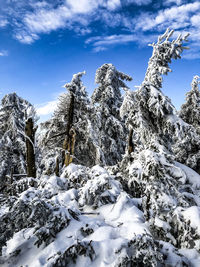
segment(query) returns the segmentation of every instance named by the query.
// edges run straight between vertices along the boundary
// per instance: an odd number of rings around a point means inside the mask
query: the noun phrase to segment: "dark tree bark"
[[[13,175],[14,171],[12,167],[11,169],[10,180],[10,184],[14,183],[13,182]]]
[[[55,174],[57,176],[59,176],[59,158],[57,156],[56,161]]]
[[[67,123],[64,142],[63,143],[63,165],[68,166],[72,161],[74,152],[75,138],[75,132],[72,128],[73,123],[74,111],[74,97],[73,93],[70,92],[70,102],[68,110]]]
[[[27,176],[30,177],[36,177],[36,173],[35,160],[34,146],[35,132],[33,120],[30,117],[26,122],[25,130],[26,138],[26,154],[27,172]]]
[[[133,136],[133,129],[131,128],[129,133],[128,142],[128,152],[129,154],[133,152],[134,150],[134,146],[132,138]]]
[[[76,134],[74,129],[71,129],[69,135],[69,137],[67,143],[67,148],[65,154],[65,158],[64,165],[67,166],[73,161],[74,150],[75,146],[75,138]]]

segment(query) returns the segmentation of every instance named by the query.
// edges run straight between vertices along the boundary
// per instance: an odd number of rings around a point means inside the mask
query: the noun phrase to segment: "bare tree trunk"
[[[14,171],[12,167],[11,169],[10,180],[10,184],[14,183],[13,182],[13,175]]]
[[[63,156],[62,154],[63,161],[63,165],[67,166],[72,162],[74,153],[75,139],[75,132],[72,128],[74,113],[74,97],[73,93],[70,92],[71,96],[70,97],[70,103],[68,111],[66,131],[66,135],[63,144]]]
[[[29,118],[26,122],[25,130],[26,138],[26,154],[27,172],[27,176],[30,177],[34,177],[35,179],[36,175],[35,159],[34,146],[35,132],[36,130],[34,128],[34,124],[32,118]]]
[[[56,161],[55,174],[57,176],[59,176],[59,158],[57,156]]]
[[[74,129],[71,129],[69,135],[69,137],[67,145],[67,149],[65,155],[65,159],[64,163],[66,167],[67,166],[73,161],[74,150],[75,144],[75,134],[76,136]]]
[[[131,128],[129,133],[128,142],[128,152],[129,154],[133,152],[134,150],[134,146],[132,138],[133,136],[133,129]]]

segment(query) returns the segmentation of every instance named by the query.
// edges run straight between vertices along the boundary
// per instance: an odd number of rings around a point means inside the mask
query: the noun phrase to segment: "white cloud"
[[[148,4],[153,0],[78,0],[60,0],[50,1],[46,0],[40,1],[26,0],[15,1],[15,8],[11,4],[5,9],[10,21],[10,23],[14,28],[14,32],[13,36],[19,41],[26,44],[30,44],[39,38],[41,34],[49,33],[62,28],[67,28],[74,31],[79,34],[87,34],[91,32],[89,25],[91,22],[99,20],[109,27],[122,26],[127,27],[127,25],[131,27],[130,23],[128,18],[120,13],[121,7],[125,5],[126,6],[131,4],[138,5]],[[0,26],[8,25],[8,19],[0,20]]]
[[[1,50],[0,52],[0,56],[8,56],[8,51],[6,50]]]
[[[64,4],[55,7],[45,4],[37,6],[33,12],[27,12],[23,18],[21,28],[16,31],[18,32],[14,35],[16,39],[23,43],[29,44],[33,42],[38,39],[41,33],[47,33],[63,28],[73,29],[77,33],[82,35],[90,33],[91,30],[87,27],[89,23],[88,17],[84,15],[91,13],[97,6],[94,1],[90,0],[83,0],[79,2],[70,0],[66,0]]]
[[[165,5],[169,5],[173,3],[175,3],[177,5],[181,5],[183,2],[183,0],[165,0],[164,3]]]
[[[54,101],[50,101],[42,105],[39,106],[41,107],[36,108],[36,111],[39,116],[41,116],[48,115],[53,113],[57,105],[57,100],[52,100]]]
[[[149,35],[137,34],[121,34],[119,35],[102,36],[98,36],[90,38],[86,40],[86,44],[90,44],[93,46],[93,50],[96,52],[98,52],[106,50],[109,46],[119,44],[126,44],[132,42],[136,42],[143,45],[152,42],[157,37],[153,34]]]
[[[151,0],[126,0],[125,3],[127,4],[131,4],[140,5],[138,6],[143,5],[147,5],[151,3],[153,1]]]
[[[25,31],[19,31],[15,33],[14,36],[16,39],[22,43],[26,44],[30,44],[34,42],[35,40],[39,39],[39,36],[36,34]]]
[[[193,1],[179,0],[170,0],[158,1],[156,10],[155,1],[149,0],[57,0],[17,0],[13,0],[16,6],[11,5],[7,8],[6,17],[1,15],[0,10],[0,27],[5,27],[10,23],[14,28],[14,32],[13,36],[19,41],[26,44],[30,44],[39,39],[41,34],[45,34],[60,29],[66,28],[73,31],[77,34],[82,35],[87,35],[97,30],[91,22],[98,22],[103,29],[104,26],[108,34],[105,36],[98,36],[94,38],[90,38],[85,42],[91,46],[96,53],[102,51],[113,45],[124,44],[132,42],[136,42],[140,44],[145,44],[152,41],[152,37],[156,36],[162,32],[168,27],[175,29],[177,31],[185,30],[191,32],[190,40],[192,41],[191,46],[200,47],[199,43],[200,39],[200,1]],[[148,5],[152,3],[152,12],[142,12],[142,5]],[[134,13],[130,12],[129,5],[134,5]],[[116,28],[119,34],[112,34],[116,32]],[[135,12],[139,14],[136,18]],[[127,9],[125,13],[123,7]]]
[[[167,27],[172,27],[172,23],[177,28],[183,28],[181,27],[190,25],[190,16],[192,13],[200,11],[200,2],[195,2],[193,3],[187,4],[179,6],[173,6],[173,7],[162,10],[161,10],[156,14],[143,13],[141,16],[136,19],[135,18],[136,25],[136,29],[141,29],[145,31],[153,29],[155,30],[156,27],[160,26],[164,29]]]
[[[121,5],[121,4],[120,0],[109,0],[111,1],[107,1],[107,8],[110,10],[115,10],[115,9],[120,7]]]
[[[119,34],[121,35],[100,36],[90,38],[85,42],[88,43],[93,43],[94,46],[104,46],[116,44],[121,43],[126,43],[137,40],[136,36],[134,35],[126,34],[128,35]]]
[[[200,40],[200,2],[196,2],[185,4],[179,6],[175,6],[161,10],[156,13],[147,13],[143,12],[139,17],[135,18],[135,30],[145,32],[157,32],[158,35],[167,28],[175,29],[177,33],[181,33],[188,32],[190,33],[189,39],[189,43],[190,51],[185,51],[183,57],[188,59],[199,58],[200,46],[199,44]],[[178,5],[178,1],[177,2]]]
[[[196,51],[192,49],[193,50],[187,53],[183,54],[182,58],[187,59],[191,59],[189,60],[194,59],[199,59],[200,57],[200,49],[199,49]]]
[[[105,46],[96,46],[94,45],[93,51],[98,53],[99,52],[107,50],[107,47]]]
[[[36,13],[30,13],[25,16],[24,21],[25,24],[29,31],[33,33],[45,33],[65,26],[66,19],[71,17],[71,14],[68,8],[64,6],[62,6],[57,9],[53,10],[39,9],[41,10],[34,12]]]
[[[0,28],[2,28],[8,25],[8,20],[6,19],[0,18]]]
[[[198,14],[199,15],[195,15],[191,17],[191,22],[193,26],[195,26],[200,27],[200,15]]]
[[[78,13],[83,14],[92,12],[92,11],[98,7],[98,1],[90,0],[81,0],[77,1],[73,0],[66,0],[67,5],[70,7],[70,11],[74,14]],[[115,0],[110,0],[110,2],[117,1]]]

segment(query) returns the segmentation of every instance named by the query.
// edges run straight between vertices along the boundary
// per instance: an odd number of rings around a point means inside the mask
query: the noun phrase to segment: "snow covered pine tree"
[[[25,114],[27,114],[28,110],[33,109],[32,105],[27,101],[19,97],[18,97],[16,93],[12,93],[7,95],[2,99],[0,113],[0,122],[1,126],[0,131],[0,181],[1,187],[3,182],[4,186],[8,176],[13,176],[10,174],[26,174],[26,157],[25,132],[24,134],[25,126]]]
[[[181,107],[181,111],[180,109],[179,115],[183,120],[189,124],[190,124],[195,127],[198,131],[200,134],[200,90],[199,92],[200,77],[196,75],[195,77],[194,75],[191,85],[191,89],[186,95],[186,101]]]
[[[26,118],[25,124],[25,128],[26,146],[26,158],[27,172],[27,176],[30,177],[36,177],[36,171],[35,152],[35,135],[37,128],[38,127],[35,127],[37,119],[36,112],[32,105],[25,111],[25,120]]]
[[[173,33],[168,31],[153,46],[153,55],[149,63],[150,68],[144,82],[136,92],[127,91],[122,110],[122,115],[129,106],[130,111],[125,116],[126,121],[133,127],[132,141],[135,147],[134,151],[127,153],[120,164],[102,167],[98,166],[88,167],[81,165],[73,164],[77,158],[73,158],[73,162],[60,170],[60,177],[53,175],[41,175],[34,179],[35,185],[20,186],[20,190],[13,195],[0,194],[0,255],[0,266],[45,266],[54,267],[79,266],[84,267],[89,266],[94,267],[98,266],[129,267],[133,266],[146,267],[167,266],[171,267],[184,266],[199,266],[200,260],[199,246],[200,234],[200,175],[186,166],[174,160],[173,147],[176,140],[184,141],[190,130],[194,141],[197,137],[194,127],[185,123],[178,117],[174,108],[169,99],[162,94],[160,81],[163,67],[183,49],[182,44],[186,37],[179,36],[176,40],[170,41],[169,37]],[[57,119],[61,124],[59,132],[47,128],[46,137],[58,136],[49,140],[57,145],[60,137],[60,148],[49,153],[46,158],[54,157],[54,164],[57,151],[62,150],[63,138],[61,134],[66,128],[66,120]],[[86,133],[87,138],[98,137],[89,119]],[[79,118],[72,123],[77,134],[78,130]],[[74,78],[74,87],[73,93],[79,84]],[[92,139],[94,143],[94,152],[98,145],[96,139]],[[66,116],[66,105],[61,106]],[[53,127],[60,127],[51,122]],[[155,74],[158,78],[150,76]],[[176,139],[170,137],[174,135]]]
[[[127,133],[124,122],[120,116],[120,108],[122,104],[122,96],[119,88],[128,88],[123,80],[130,81],[133,79],[129,76],[119,71],[111,64],[103,64],[96,72],[95,82],[99,85],[95,90],[92,96],[92,102],[94,106],[91,119],[94,126],[95,132],[97,136],[98,143],[99,149],[99,156],[98,163],[105,165],[114,165],[122,159],[122,156],[125,152],[126,141],[127,137]]]
[[[71,82],[64,85],[68,92],[61,95],[59,99],[57,107],[52,118],[48,121],[42,124],[43,133],[41,134],[40,141],[43,147],[43,156],[44,154],[43,164],[48,174],[54,173],[57,168],[58,164],[57,158],[59,158],[60,166],[62,168],[64,163],[66,167],[71,161],[88,166],[92,166],[95,164],[96,150],[91,137],[91,123],[89,119],[90,108],[90,103],[84,86],[80,78],[86,73],[84,72],[80,72],[73,75]],[[64,151],[64,157],[60,156]],[[55,158],[55,150],[57,151],[56,156]]]
[[[142,207],[145,217],[148,222],[155,245],[165,258],[165,263],[171,266],[176,266],[170,264],[171,259],[168,253],[169,248],[166,242],[170,242],[172,245],[171,249],[180,256],[177,263],[181,266],[188,266],[188,263],[183,254],[179,253],[177,249],[186,248],[198,248],[199,233],[192,222],[190,225],[189,218],[184,214],[189,214],[193,206],[198,206],[199,200],[196,200],[195,191],[191,179],[192,170],[175,161],[172,151],[172,146],[176,144],[176,140],[182,141],[188,138],[192,135],[197,144],[197,136],[194,128],[184,122],[177,116],[176,111],[168,97],[164,96],[161,91],[162,83],[162,79],[161,75],[170,72],[169,63],[174,59],[180,58],[180,55],[184,48],[182,44],[187,40],[187,35],[182,37],[180,34],[177,39],[170,41],[173,31],[168,30],[158,38],[158,42],[152,44],[153,49],[153,53],[150,59],[144,81],[137,91],[133,94],[127,93],[122,106],[125,110],[120,111],[124,114],[130,103],[134,103],[130,112],[128,120],[134,130],[135,135],[133,141],[136,151],[125,156],[121,164],[122,174],[118,177],[124,177],[123,185],[133,197],[142,197]],[[132,101],[129,99],[132,95]]]

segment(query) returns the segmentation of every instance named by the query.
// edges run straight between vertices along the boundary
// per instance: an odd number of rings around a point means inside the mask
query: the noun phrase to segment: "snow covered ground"
[[[30,223],[21,222],[21,229],[16,229],[16,226],[12,225],[14,230],[11,230],[11,226],[7,224],[12,232],[11,236],[3,247],[0,261],[1,267],[22,266],[36,267],[43,266],[114,266],[148,266],[150,260],[153,266],[184,266],[182,262],[184,260],[190,266],[200,266],[200,256],[196,249],[177,249],[171,244],[160,240],[159,247],[154,241],[148,224],[145,219],[141,206],[141,199],[137,198],[133,198],[124,191],[120,182],[106,170],[98,165],[90,169],[80,165],[70,164],[63,172],[62,177],[50,176],[43,176],[38,182],[38,187],[30,187],[18,195],[9,209],[7,204],[2,205],[0,210],[1,218],[1,222],[6,226],[5,218],[7,215],[11,217],[15,216],[16,222],[20,214],[19,206],[23,204],[33,208],[28,216],[26,215],[27,209],[22,209],[25,215],[20,217],[21,220],[25,220]],[[200,234],[200,210],[198,206],[194,206],[181,211],[186,220],[190,221],[191,226],[197,228]],[[199,182],[200,178],[197,173],[179,163],[176,163],[185,173],[189,182],[196,188],[199,187]],[[41,208],[35,211],[37,205],[43,202],[46,204],[45,209],[49,208],[52,213],[47,213],[45,218],[45,211]],[[141,265],[131,265],[130,258],[138,264],[142,258]],[[147,265],[142,265],[145,257],[147,258]],[[76,188],[72,188],[75,180],[76,182]],[[163,255],[165,255],[165,263],[163,263]],[[60,228],[55,225],[60,224]],[[40,223],[40,215],[42,219]]]

